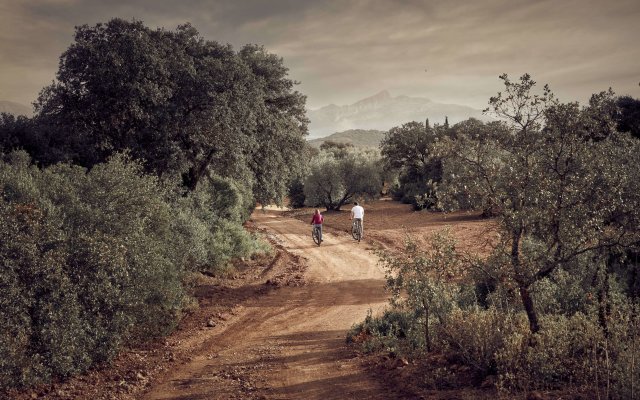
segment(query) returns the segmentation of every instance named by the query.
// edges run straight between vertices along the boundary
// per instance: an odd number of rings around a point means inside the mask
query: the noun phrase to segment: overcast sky
[[[148,26],[172,29],[185,22],[191,22],[205,38],[239,47],[247,43],[256,43],[283,57],[292,77],[302,83],[297,88],[308,96],[308,108],[316,108],[329,104],[349,104],[387,88],[393,96],[402,95],[426,97],[435,101],[462,104],[483,109],[489,97],[501,89],[497,75],[506,72],[514,78],[528,71],[539,84],[548,83],[562,101],[587,100],[590,94],[611,88],[618,93],[640,97],[640,0],[576,1],[571,0],[525,1],[491,0],[464,1],[392,0],[384,1],[351,0],[333,1],[289,0],[268,1],[166,0],[0,0],[0,99],[29,104],[35,100],[40,89],[54,80],[59,57],[72,41],[74,26],[107,21],[114,17],[142,20]]]

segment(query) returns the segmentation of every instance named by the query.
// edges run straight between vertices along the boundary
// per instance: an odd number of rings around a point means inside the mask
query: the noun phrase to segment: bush
[[[579,388],[590,387],[598,383],[597,370],[604,371],[603,365],[599,365],[603,360],[599,354],[604,340],[603,334],[595,322],[582,313],[577,313],[571,317],[557,316],[545,316],[542,321],[543,330],[533,336],[523,331],[505,335],[504,346],[496,353],[497,366],[499,374],[499,385],[503,388],[510,390],[559,389],[571,384]]]
[[[185,272],[198,269],[219,270],[233,257],[244,256],[265,248],[241,227],[241,223],[248,215],[250,196],[231,180],[215,179],[186,196],[175,190],[167,189],[157,178],[143,173],[141,165],[119,154],[103,164],[98,164],[89,170],[62,163],[41,170],[31,165],[25,152],[8,154],[0,166],[0,388],[29,385],[83,371],[95,363],[110,360],[124,345],[144,341],[167,334],[176,326],[186,299],[184,284]]]
[[[479,377],[495,374],[497,365],[496,360],[496,353],[503,348],[505,338],[517,332],[526,333],[528,329],[525,316],[502,311],[492,307],[488,309],[477,309],[467,310],[455,309],[447,317],[444,323],[438,325],[437,334],[444,344],[446,349],[456,354],[464,364],[472,368]]]
[[[359,343],[365,352],[386,351],[394,355],[404,355],[413,353],[418,349],[424,346],[423,340],[420,329],[416,325],[415,317],[409,314],[411,312],[394,309],[385,311],[381,317],[373,317],[370,310],[363,322],[355,325],[347,335],[347,343]]]
[[[257,252],[263,252],[267,250],[266,244],[261,242],[244,230],[241,224],[249,217],[248,209],[253,208],[253,202],[249,194],[243,191],[240,186],[232,180],[213,176],[209,181],[202,182],[194,192],[188,193],[186,197],[178,196],[175,200],[175,209],[179,216],[176,222],[176,230],[183,233],[184,240],[180,245],[185,247],[185,255],[188,269],[215,273],[226,269],[231,258],[245,257]]]
[[[640,314],[640,304],[623,301],[614,305],[608,327],[609,337],[605,337],[605,341],[599,344],[599,353],[601,360],[599,364],[603,368],[599,370],[600,381],[605,381],[604,376],[609,376],[611,387],[612,397],[622,399],[633,398],[638,392],[638,386],[640,382],[640,369],[638,359],[638,339],[640,335],[640,322],[637,318]]]
[[[16,385],[27,385],[49,379],[53,375],[65,376],[86,368],[90,362],[90,357],[84,349],[90,338],[86,331],[87,325],[83,320],[77,292],[65,266],[68,255],[61,232],[46,220],[40,210],[32,205],[17,204],[11,205],[1,200],[0,205],[0,263],[2,267],[0,274],[0,388]]]

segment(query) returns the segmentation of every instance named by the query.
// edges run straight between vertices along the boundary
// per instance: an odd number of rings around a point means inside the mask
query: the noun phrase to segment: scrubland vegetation
[[[22,387],[81,372],[98,363],[110,360],[125,347],[166,335],[175,327],[185,309],[193,306],[187,282],[191,273],[223,274],[231,259],[269,250],[265,244],[242,228],[257,203],[280,202],[290,183],[303,168],[306,127],[303,96],[295,90],[281,59],[252,44],[236,52],[229,46],[202,39],[194,28],[186,24],[175,31],[153,30],[140,23],[114,19],[106,24],[77,27],[74,42],[62,56],[56,82],[42,90],[33,119],[1,114],[0,128],[0,389]]]
[[[606,398],[635,398],[640,380],[637,345],[640,286],[640,101],[606,92],[595,94],[587,105],[559,102],[546,86],[540,92],[527,74],[515,82],[503,75],[504,90],[490,99],[488,112],[497,119],[491,123],[470,119],[451,126],[412,121],[388,131],[378,150],[359,150],[345,143],[326,142],[315,151],[303,141],[307,130],[303,96],[296,91],[280,58],[253,44],[239,50],[204,39],[188,24],[173,31],[148,29],[141,23],[114,19],[106,24],[77,27],[74,42],[62,56],[56,82],[41,91],[34,118],[0,115],[0,389],[22,387],[78,373],[113,357],[126,346],[169,334],[191,303],[187,276],[196,271],[219,275],[233,259],[268,250],[265,245],[241,227],[257,203],[280,203],[287,194],[294,205],[321,206],[333,211],[359,198],[376,198],[388,185],[394,197],[422,211],[480,210],[496,222],[490,255],[462,254],[446,231],[433,237],[431,248],[420,248],[410,237],[404,250],[380,252],[392,298],[384,315],[370,315],[350,333],[350,339],[369,351],[379,351],[414,359],[440,354],[469,368],[478,384],[490,378],[505,392],[568,388]],[[425,384],[438,388],[443,372],[422,371]]]
[[[559,103],[547,87],[537,93],[534,81],[526,74],[515,83],[503,74],[504,90],[490,99],[488,111],[500,119],[495,122],[465,121],[450,127],[413,122],[390,130],[382,144],[382,154],[388,166],[400,172],[396,194],[413,203],[416,209],[448,210],[479,209],[495,220],[495,231],[489,256],[459,253],[452,237],[443,231],[432,238],[432,248],[419,248],[410,237],[403,251],[381,251],[382,264],[388,272],[387,286],[392,295],[388,309],[382,316],[369,316],[350,333],[349,340],[359,343],[365,350],[388,352],[399,357],[419,359],[440,354],[472,371],[475,383],[492,381],[503,392],[561,389],[587,393],[594,398],[637,398],[640,373],[638,366],[638,270],[640,266],[640,132],[637,127],[638,100],[615,97],[611,91],[594,95],[587,106]],[[451,387],[445,373],[433,366],[421,372],[425,387]]]

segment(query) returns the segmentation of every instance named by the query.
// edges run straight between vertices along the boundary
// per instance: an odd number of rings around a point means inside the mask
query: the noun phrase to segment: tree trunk
[[[194,164],[187,172],[183,174],[183,184],[187,187],[189,191],[194,191],[196,188],[199,181],[202,177],[206,171],[212,160],[216,152],[216,149],[211,149],[205,158],[202,162],[198,164]]]
[[[353,195],[351,194],[347,194],[341,199],[340,199],[336,207],[335,208],[336,211],[339,211],[342,206],[351,199]]]
[[[523,228],[518,229],[513,231],[512,238],[512,244],[511,259],[512,267],[514,271],[516,280],[518,284],[522,303],[528,317],[531,333],[537,333],[540,329],[536,310],[528,288],[530,287],[521,271],[520,252],[519,246],[522,236]]]
[[[537,333],[540,329],[536,310],[535,309],[534,304],[527,287],[523,285],[520,285],[519,289],[522,302],[526,312],[529,321],[530,329],[531,333]]]

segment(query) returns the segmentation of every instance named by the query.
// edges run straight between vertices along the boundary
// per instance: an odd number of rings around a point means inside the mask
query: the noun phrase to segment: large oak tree
[[[304,108],[305,97],[294,90],[295,82],[289,79],[282,59],[256,46],[247,46],[236,53],[232,47],[202,38],[192,26],[183,24],[174,31],[147,28],[142,22],[115,19],[103,24],[76,27],[75,41],[61,57],[56,81],[42,91],[37,106],[39,123],[47,129],[42,139],[52,144],[67,159],[88,167],[103,161],[115,152],[128,151],[133,156],[143,160],[147,169],[159,175],[181,175],[186,188],[193,191],[201,179],[210,173],[234,178],[252,186],[255,194],[262,201],[278,200],[286,193],[286,185],[299,166],[307,125]]]

